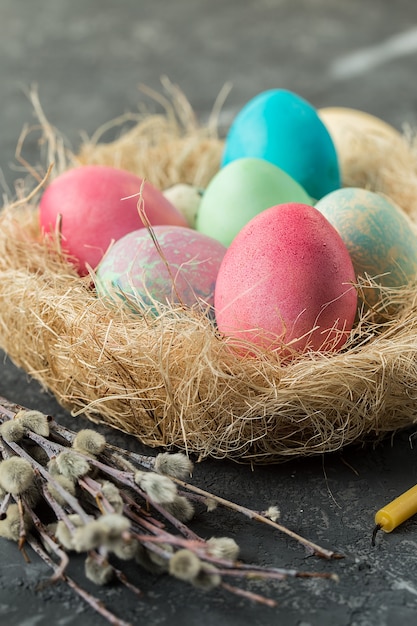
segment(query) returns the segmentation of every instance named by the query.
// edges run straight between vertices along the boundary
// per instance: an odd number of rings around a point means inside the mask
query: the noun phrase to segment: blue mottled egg
[[[153,227],[152,234],[145,228],[133,231],[115,242],[99,265],[96,272],[95,286],[99,296],[110,296],[110,302],[122,300],[129,304],[131,308],[140,310],[149,309],[156,314],[160,304],[182,304],[186,306],[197,305],[208,312],[214,301],[214,289],[218,271],[226,249],[221,243],[188,227],[163,225]]]

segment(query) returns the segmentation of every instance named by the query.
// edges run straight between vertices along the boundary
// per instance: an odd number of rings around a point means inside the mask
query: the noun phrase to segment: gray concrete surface
[[[101,124],[126,111],[135,110],[141,98],[140,83],[160,91],[160,77],[166,75],[184,91],[201,120],[207,117],[221,88],[230,81],[232,88],[221,115],[225,128],[238,108],[263,89],[280,86],[296,91],[317,107],[337,105],[364,109],[401,128],[403,123],[417,125],[417,8],[414,0],[352,0],[348,2],[325,0],[118,0],[0,0],[0,164],[3,188],[13,190],[14,180],[21,175],[13,160],[17,139],[24,124],[35,122],[26,91],[35,83],[47,118],[76,146],[82,130],[90,134]],[[413,428],[380,444],[349,448],[338,454],[255,470],[227,462],[206,462],[197,466],[193,481],[198,485],[258,510],[274,502],[282,509],[282,521],[293,530],[346,555],[342,561],[330,562],[307,556],[298,544],[270,529],[261,528],[241,518],[222,511],[195,520],[197,530],[205,536],[228,533],[241,544],[243,559],[257,563],[338,573],[341,581],[295,580],[254,585],[256,589],[278,600],[278,608],[261,607],[222,592],[202,594],[168,578],[132,572],[133,579],[146,592],[140,601],[118,586],[99,591],[99,595],[114,612],[133,624],[199,626],[252,624],[256,626],[390,626],[414,623],[417,613],[417,523],[412,518],[392,534],[379,537],[374,548],[370,541],[375,509],[417,482],[416,450],[410,444]],[[61,584],[38,591],[36,587],[49,573],[35,557],[27,566],[14,545],[2,539],[0,543],[0,622],[8,626],[82,625],[99,626],[105,622]],[[22,404],[48,412],[74,427],[73,420],[34,382],[5,358],[0,365],[0,394]],[[25,158],[34,163],[39,149],[34,138],[25,143]],[[109,434],[118,445],[138,446],[131,438],[115,433]],[[71,574],[81,577],[81,560],[72,559]]]

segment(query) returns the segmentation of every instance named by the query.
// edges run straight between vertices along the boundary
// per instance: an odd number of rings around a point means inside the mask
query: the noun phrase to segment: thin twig
[[[2,501],[0,505],[0,520],[4,519],[6,516],[7,509],[10,503],[11,495],[10,493],[7,493]]]
[[[219,504],[242,514],[249,518],[268,525],[277,530],[286,534],[305,546],[308,550],[312,551],[315,555],[328,559],[338,559],[343,558],[343,555],[324,548],[292,531],[286,527],[242,505],[237,504],[219,496],[215,495],[175,477],[170,477],[174,482],[186,489],[213,500]]]
[[[53,551],[60,560],[59,565],[54,567],[54,573],[50,580],[51,584],[57,581],[64,578],[64,573],[69,562],[69,557],[50,536],[45,530],[43,525],[39,518],[32,510],[28,510],[29,515],[30,515],[37,530],[42,540],[48,547],[52,551]]]
[[[250,591],[242,589],[224,582],[222,582],[221,587],[229,592],[242,597],[256,603],[265,605],[271,608],[274,608],[278,606],[278,604],[275,600],[271,599],[265,597]]]
[[[71,578],[65,573],[62,578],[72,589],[98,613],[111,624],[114,626],[134,626],[129,622],[127,622],[119,618],[106,608],[102,601],[99,600],[94,596],[83,589]],[[55,572],[58,568],[58,567],[44,550],[38,541],[31,535],[28,538],[28,543],[40,558]]]

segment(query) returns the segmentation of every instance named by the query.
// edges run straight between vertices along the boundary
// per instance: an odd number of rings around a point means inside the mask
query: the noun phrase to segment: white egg
[[[186,220],[191,229],[195,227],[197,212],[202,198],[203,190],[199,187],[183,183],[179,183],[163,191],[163,195],[173,204]]]

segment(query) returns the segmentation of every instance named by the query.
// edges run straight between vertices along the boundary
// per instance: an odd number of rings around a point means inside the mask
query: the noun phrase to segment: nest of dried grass
[[[417,291],[414,286],[382,292],[379,308],[362,314],[344,351],[331,355],[306,354],[288,364],[281,363],[278,354],[260,352],[250,358],[239,357],[204,314],[192,309],[165,307],[158,317],[140,316],[122,308],[110,310],[95,294],[89,278],[78,278],[58,248],[46,247],[37,230],[37,189],[24,199],[6,204],[0,216],[0,345],[13,361],[48,389],[69,410],[134,435],[151,447],[179,448],[202,457],[226,457],[247,462],[272,463],[292,457],[321,454],[407,427],[417,421]],[[105,163],[132,170],[162,189],[181,181],[204,186],[218,169],[223,144],[210,125],[198,127],[186,100],[176,91],[173,104],[164,115],[144,115],[111,143],[102,143],[98,137],[84,141],[78,153],[64,153],[58,133],[48,125],[36,100],[36,108],[48,150],[47,162],[56,161],[55,173],[80,163]],[[404,176],[404,158],[394,159],[391,153],[383,179],[385,186],[399,161]],[[417,180],[415,155],[407,139],[409,177]],[[411,209],[398,195],[393,199],[414,217]],[[372,280],[357,285],[364,298]]]

